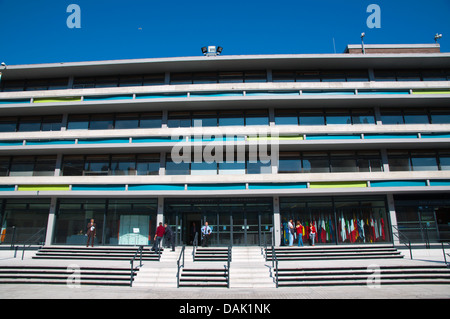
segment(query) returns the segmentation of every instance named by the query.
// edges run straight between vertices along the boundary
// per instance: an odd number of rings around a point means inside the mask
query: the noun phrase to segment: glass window
[[[359,172],[381,172],[383,171],[383,167],[380,153],[378,152],[364,151],[366,152],[357,152],[357,166],[359,170]]]
[[[331,167],[331,172],[356,172],[358,171],[357,166],[355,155],[353,152],[333,152],[330,157]]]
[[[8,176],[9,174],[9,168],[10,158],[8,157],[0,157],[0,176]]]
[[[200,125],[203,127],[216,127],[217,125],[217,116],[216,112],[193,112],[192,119],[192,123],[193,127],[200,127]]]
[[[245,173],[245,162],[242,162],[235,161],[231,162],[225,162],[219,163],[219,175],[244,175]]]
[[[375,70],[374,72],[375,80],[378,81],[396,81],[396,75],[395,71],[389,70]]]
[[[247,126],[256,125],[269,125],[269,118],[268,111],[266,110],[248,110],[250,111],[246,111],[245,121],[245,125]]]
[[[136,175],[136,160],[134,156],[130,155],[113,155],[111,158],[111,171],[112,175]]]
[[[216,72],[206,72],[204,73],[194,73],[193,76],[193,84],[200,84],[217,83],[218,81],[218,76]]]
[[[146,114],[141,114],[139,126],[141,128],[161,128],[162,126],[162,114],[160,113],[144,113]]]
[[[445,72],[442,71],[444,70],[424,70],[423,72],[422,70],[423,81],[446,81],[447,79]]]
[[[18,119],[14,117],[5,117],[1,119],[0,120],[0,132],[14,132],[16,131],[17,123]]]
[[[273,82],[295,82],[295,72],[293,71],[274,71],[273,70],[272,75]]]
[[[169,128],[186,127],[191,127],[191,120],[190,113],[188,112],[169,112],[168,117],[168,123],[167,123]]]
[[[173,162],[169,157],[166,162],[166,167],[165,171],[166,175],[190,175],[190,163],[183,162],[177,163]]]
[[[94,155],[92,156],[87,156],[85,162],[84,175],[88,176],[92,176],[109,175],[109,170],[110,166],[109,157],[108,155]]]
[[[143,84],[144,86],[159,85],[164,85],[165,83],[165,74],[163,73],[161,74],[156,74],[144,75],[143,80]]]
[[[215,162],[210,163],[204,162],[199,163],[193,162],[191,164],[191,175],[217,175],[217,162],[213,161]]]
[[[321,78],[322,82],[346,82],[346,76],[344,71],[322,71],[321,74]]]
[[[405,110],[404,112],[404,116],[405,124],[429,124],[429,121],[427,113],[425,109],[418,109],[416,110]]]
[[[92,115],[90,119],[89,129],[92,130],[100,130],[113,129],[114,118],[113,114],[101,114],[99,115]]]
[[[283,152],[279,154],[279,160],[278,173],[301,173],[302,169],[302,163],[300,155],[300,153],[296,152]]]
[[[28,80],[26,86],[26,90],[28,91],[32,91],[47,90],[48,88],[48,84],[46,80]]]
[[[319,82],[321,81],[320,76],[320,72],[316,71],[303,71],[301,72],[296,72],[296,81],[299,82]]]
[[[89,127],[89,115],[70,115],[68,120],[68,124],[67,126],[68,130],[75,130],[80,129],[87,130]]]
[[[409,156],[408,152],[403,152],[391,151],[389,152],[388,153],[388,160],[390,171],[411,171],[410,157]]]
[[[14,157],[11,162],[10,172],[10,176],[33,176],[34,164],[35,160],[34,157],[30,156],[23,156],[19,157]]]
[[[170,84],[192,84],[192,73],[171,73],[170,78]]]
[[[243,112],[237,111],[222,111],[220,112],[219,113],[219,126],[244,126],[244,116]]]
[[[37,157],[35,163],[33,174],[33,176],[53,176],[55,171],[56,163],[56,157],[54,156],[45,156],[41,157]]]
[[[143,82],[143,77],[138,75],[138,76],[133,75],[131,76],[121,76],[119,86],[121,87],[125,87],[142,86]]]
[[[439,164],[440,170],[450,170],[450,152],[448,151],[440,151],[439,154]]]
[[[41,118],[39,117],[24,117],[19,119],[18,131],[21,132],[40,131],[41,127]]]
[[[374,113],[372,109],[360,109],[356,110],[352,110],[352,123],[355,124],[374,124],[375,120]]]
[[[62,175],[65,176],[81,176],[83,175],[84,165],[84,157],[82,156],[64,156],[62,164]]]
[[[267,82],[267,76],[266,71],[246,71],[245,74],[245,81],[246,83],[255,82]]]
[[[9,92],[24,91],[25,89],[25,81],[21,80],[16,80],[18,81],[7,81],[3,82],[3,91],[5,92]]]
[[[219,72],[218,78],[219,83],[243,83],[244,81],[244,73],[242,72]]]
[[[327,125],[338,124],[351,124],[351,118],[350,113],[349,111],[341,110],[328,110],[330,111],[326,111],[326,123]]]
[[[95,86],[95,78],[91,77],[86,77],[88,78],[75,78],[74,81],[73,85],[73,89],[90,88],[94,88]]]
[[[52,79],[48,81],[48,90],[56,90],[67,89],[68,87],[68,79],[64,78],[59,78],[61,79]]]
[[[297,111],[293,110],[276,110],[275,113],[275,124],[278,125],[298,125],[298,118]]]
[[[450,124],[450,112],[449,110],[439,109],[433,109],[430,111],[431,115],[431,123],[434,124]]]
[[[350,82],[368,82],[369,80],[368,71],[366,70],[356,70],[352,71],[347,71],[347,81]]]
[[[135,129],[139,127],[139,115],[137,114],[117,114],[115,119],[115,123],[114,128],[117,129]]]
[[[401,70],[397,72],[397,81],[421,81],[421,76],[419,71],[403,70]]]
[[[60,116],[47,116],[43,118],[41,130],[44,131],[60,131],[61,129],[62,123],[62,117]]]
[[[250,160],[247,160],[247,174],[271,174],[272,172],[271,164],[270,160],[265,163],[261,162],[258,158],[258,161],[252,163]]]
[[[300,111],[299,114],[299,119],[300,125],[325,125],[325,117],[322,111],[310,110],[311,111],[306,110],[304,111]]]
[[[302,159],[303,171],[305,173],[317,173],[330,172],[330,165],[329,161],[328,154],[323,152],[307,152],[303,153],[303,161]]]
[[[381,110],[381,118],[383,125],[389,125],[404,124],[403,116],[401,110],[397,109],[398,110]]]
[[[159,175],[160,163],[160,161],[159,154],[143,154],[141,155],[137,155],[137,162],[136,167],[137,171],[137,175]]]
[[[100,77],[96,78],[96,82],[95,87],[98,88],[117,87],[119,83],[119,81],[118,77],[111,76],[107,76],[105,77]]]
[[[436,153],[432,152],[412,152],[411,155],[411,159],[412,167],[414,171],[437,171],[438,169],[438,165],[437,160]]]

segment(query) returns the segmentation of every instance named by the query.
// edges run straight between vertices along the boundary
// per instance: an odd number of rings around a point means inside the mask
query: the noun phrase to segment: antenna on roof
[[[361,35],[362,47],[362,53],[365,54],[365,50],[364,41],[365,34],[364,31]]]
[[[438,40],[442,38],[442,34],[439,34],[437,33],[434,38],[435,39],[435,43],[438,43]]]

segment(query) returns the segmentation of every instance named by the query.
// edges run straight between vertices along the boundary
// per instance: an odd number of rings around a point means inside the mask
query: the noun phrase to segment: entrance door
[[[119,240],[119,245],[149,245],[149,216],[143,215],[120,215]]]

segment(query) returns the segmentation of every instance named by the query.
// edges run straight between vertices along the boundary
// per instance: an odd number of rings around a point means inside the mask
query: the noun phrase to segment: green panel
[[[74,102],[81,101],[81,97],[60,97],[58,98],[35,98],[33,101],[33,103],[50,103],[67,102]]]
[[[70,190],[70,189],[69,185],[19,185],[18,187],[18,191],[66,191]]]
[[[450,94],[450,90],[413,90],[413,94]]]
[[[363,187],[367,187],[367,182],[361,181],[357,181],[355,182],[311,182],[310,184],[310,188],[350,188]]]

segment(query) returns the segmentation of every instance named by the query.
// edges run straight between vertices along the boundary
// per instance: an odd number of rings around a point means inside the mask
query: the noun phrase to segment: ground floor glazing
[[[397,229],[413,242],[438,242],[450,240],[450,200],[447,193],[424,195],[393,195],[393,207],[388,206],[388,195],[354,196],[296,196],[169,198],[43,198],[0,199],[1,227],[1,244],[22,243],[40,230],[48,237],[45,243],[71,245],[86,245],[86,227],[91,218],[97,223],[96,245],[149,245],[153,243],[156,227],[159,222],[167,222],[175,232],[176,245],[192,245],[197,231],[200,236],[200,228],[207,221],[212,229],[210,246],[247,245],[289,245],[288,221],[292,219],[294,226],[298,221],[304,227],[301,235],[304,245],[310,244],[309,229],[313,223],[317,228],[316,243],[322,245],[390,243],[395,240],[393,234]],[[296,235],[295,246],[299,242]]]

